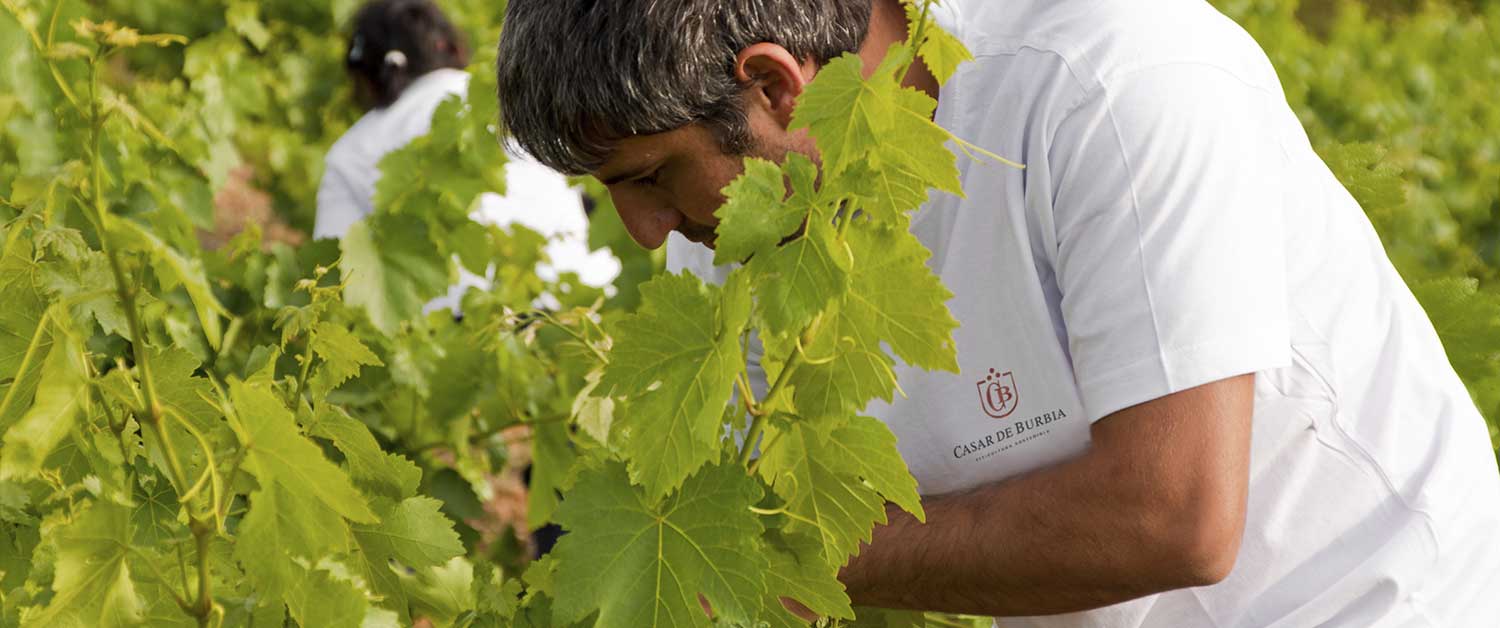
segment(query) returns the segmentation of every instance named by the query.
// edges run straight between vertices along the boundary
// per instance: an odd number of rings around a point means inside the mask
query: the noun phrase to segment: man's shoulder
[[[1277,81],[1263,50],[1243,29],[1203,0],[1154,0],[1148,4],[1133,0],[1019,0],[1008,2],[965,0],[958,4],[963,40],[982,61],[986,57],[1011,57],[1017,59],[1036,59],[1066,65],[1068,78],[1086,91],[1118,81],[1140,71],[1163,66],[1194,65],[1219,67],[1247,82],[1271,89]]]

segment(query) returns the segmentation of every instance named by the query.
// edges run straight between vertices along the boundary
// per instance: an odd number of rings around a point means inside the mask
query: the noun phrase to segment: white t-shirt
[[[1238,374],[1257,374],[1247,523],[1237,564],[1225,582],[1169,592],[1090,612],[999,621],[1003,627],[1492,627],[1500,616],[1500,478],[1481,417],[1448,361],[1429,320],[1393,268],[1364,213],[1311,148],[1262,50],[1241,28],[1200,0],[946,0],[942,19],[976,55],[942,90],[936,120],[957,136],[1028,165],[1024,171],[959,156],[967,199],[939,195],[915,214],[912,229],[933,252],[930,264],[952,291],[960,375],[898,368],[906,398],[868,409],[890,425],[924,494],[946,493],[992,482],[1073,456],[1087,448],[1090,424],[1123,408]],[[678,237],[669,244],[669,266],[721,277],[709,254]]]
[[[388,107],[369,111],[335,143],[325,158],[325,173],[320,184],[314,238],[341,238],[354,223],[372,213],[381,158],[429,132],[433,113],[448,96],[467,94],[469,74],[455,69],[438,69],[418,78]],[[537,273],[545,280],[556,280],[560,272],[575,272],[584,284],[604,288],[620,273],[620,262],[606,249],[588,250],[588,223],[578,190],[569,186],[566,177],[538,163],[527,155],[511,153],[506,168],[506,195],[483,193],[470,217],[478,222],[500,226],[519,224],[550,238],[546,250],[550,264],[538,266]],[[454,310],[469,287],[486,289],[488,280],[464,271],[449,293],[428,304],[428,312],[443,306]]]

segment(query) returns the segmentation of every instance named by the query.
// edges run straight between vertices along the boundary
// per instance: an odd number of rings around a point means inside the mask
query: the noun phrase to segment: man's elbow
[[[1222,503],[1214,504],[1195,504],[1168,509],[1175,512],[1171,523],[1157,533],[1155,561],[1161,562],[1156,571],[1164,576],[1161,586],[1166,590],[1213,585],[1227,579],[1233,570],[1240,548],[1244,527],[1244,504]]]

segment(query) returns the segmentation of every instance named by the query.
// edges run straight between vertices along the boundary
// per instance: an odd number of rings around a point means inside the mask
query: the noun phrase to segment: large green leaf
[[[39,613],[28,617],[28,625],[64,628],[109,628],[138,625],[144,618],[145,605],[137,591],[128,559],[131,547],[130,512],[123,507],[105,502],[96,502],[76,520],[56,532],[57,558],[52,586],[55,594],[48,606]]]
[[[833,438],[822,435],[804,423],[768,428],[764,452],[757,471],[785,502],[790,522],[785,526],[788,533],[806,535],[818,540],[815,555],[828,566],[841,566],[858,550],[860,542],[869,542],[873,525],[885,522],[884,501],[877,492],[859,481],[857,462],[843,458],[828,442]]]
[[[394,335],[402,322],[419,316],[425,303],[444,292],[449,284],[449,264],[430,240],[427,225],[416,217],[395,215],[377,215],[354,224],[340,242],[343,255],[341,266],[345,286],[344,297],[347,304],[364,310],[373,324],[387,335]]]
[[[302,571],[298,563],[347,551],[350,543],[348,526],[335,512],[308,494],[297,494],[275,482],[249,495],[249,510],[239,525],[233,554],[257,588],[268,596],[278,597],[301,578]],[[268,553],[265,548],[276,548],[276,552]]]
[[[753,260],[746,268],[755,273],[757,305],[770,333],[779,334],[798,334],[831,302],[840,299],[848,288],[851,259],[847,250],[837,241],[833,227],[825,222],[816,220],[807,225],[804,235]]]
[[[725,264],[743,261],[758,253],[770,250],[801,226],[813,209],[817,168],[807,157],[792,152],[782,167],[762,159],[745,159],[745,172],[722,191],[727,200],[715,213],[720,218],[715,245],[715,264]],[[788,186],[793,196],[787,199]]]
[[[722,419],[735,377],[745,369],[740,337],[749,316],[748,285],[741,279],[731,280],[724,289],[704,284],[693,275],[662,275],[641,287],[643,304],[638,312],[618,322],[617,341],[601,378],[600,391],[628,399],[623,409],[616,412],[613,424],[629,464],[631,481],[642,485],[653,500],[665,495],[717,453],[717,445],[723,433]]]
[[[558,510],[557,519],[567,531],[553,552],[557,562],[553,620],[559,624],[576,622],[597,611],[597,628],[681,628],[710,625],[699,599],[701,593],[718,616],[730,621],[749,622],[765,593],[764,573],[769,564],[758,542],[762,526],[749,508],[759,500],[760,485],[734,465],[709,466],[683,484],[681,490],[659,502],[628,486],[625,469],[616,463],[582,474]]]
[[[220,348],[222,337],[221,317],[228,317],[229,313],[219,301],[208,282],[201,259],[188,257],[171,246],[144,226],[132,220],[107,215],[106,224],[112,238],[116,239],[125,248],[147,254],[163,289],[170,291],[180,286],[185,289],[194,305],[203,332],[210,346],[216,350]]]
[[[407,586],[399,574],[407,570],[425,573],[464,553],[464,548],[450,522],[440,511],[441,503],[429,497],[412,497],[399,502],[378,499],[376,506],[380,519],[380,523],[353,526],[354,539],[359,549],[356,568],[376,593],[384,597],[381,605],[396,612],[403,621],[409,621]]]
[[[87,396],[87,380],[81,347],[75,336],[55,324],[62,333],[54,335],[55,339],[41,366],[41,379],[32,400],[12,399],[12,403],[30,403],[30,407],[17,423],[4,432],[3,446],[0,450],[0,479],[33,476],[40,472],[47,457],[72,430]]]

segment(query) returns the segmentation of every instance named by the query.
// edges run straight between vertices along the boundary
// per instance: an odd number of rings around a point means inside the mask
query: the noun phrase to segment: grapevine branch
[[[207,626],[213,609],[210,587],[208,545],[213,528],[193,513],[189,503],[194,491],[187,488],[187,479],[174,445],[165,428],[165,414],[156,389],[149,353],[144,347],[146,335],[137,298],[138,286],[129,279],[118,250],[114,247],[108,227],[109,219],[103,189],[102,132],[104,116],[99,107],[98,62],[110,53],[107,46],[89,60],[90,136],[93,217],[99,232],[100,245],[108,259],[119,297],[123,303],[132,337],[131,348],[135,363],[140,370],[141,387],[144,395],[142,412],[148,419],[146,424],[160,443],[179,494],[179,501],[188,511],[189,527],[194,537],[198,552],[198,598],[191,611],[200,627]],[[212,449],[205,449],[206,464],[213,466]],[[56,65],[48,62],[56,73]]]

